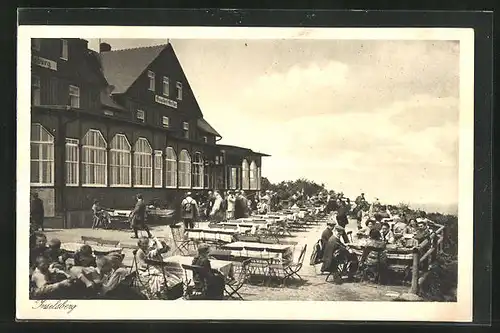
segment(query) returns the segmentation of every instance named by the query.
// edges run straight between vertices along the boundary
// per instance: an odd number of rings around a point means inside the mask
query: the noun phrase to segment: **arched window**
[[[134,146],[134,186],[139,187],[152,187],[152,149],[147,139],[143,138],[139,138],[136,142]]]
[[[245,158],[242,163],[242,189],[246,190],[250,189],[250,182],[249,165],[247,160]]]
[[[116,134],[112,140],[110,146],[110,186],[118,186],[116,187],[125,186],[131,186],[131,146],[129,142],[124,134]]]
[[[154,187],[159,188],[163,187],[163,162],[162,151],[160,150],[155,150],[154,155]]]
[[[171,147],[167,147],[166,150],[166,158],[165,156],[166,164],[166,169],[165,173],[166,181],[166,187],[170,188],[174,188],[177,187],[177,158],[175,150]]]
[[[32,185],[54,186],[54,136],[49,131],[39,124],[32,124],[31,127],[31,172],[30,181]]]
[[[255,162],[256,161],[252,161],[250,165],[250,189],[253,190],[257,190],[258,185],[257,178],[258,178],[257,171],[257,166]]]
[[[196,152],[193,157],[193,188],[203,188],[204,176],[204,164],[202,155],[200,152]]]
[[[82,156],[83,175],[82,186],[106,186],[107,182],[107,151],[106,153],[107,144],[102,134],[99,130],[91,129],[90,128],[83,138],[82,143]]]
[[[190,188],[191,186],[191,158],[188,151],[186,150],[182,150],[179,157],[179,188]]]

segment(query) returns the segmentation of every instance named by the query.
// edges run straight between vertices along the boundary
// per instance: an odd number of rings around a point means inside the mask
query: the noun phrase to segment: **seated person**
[[[334,276],[334,283],[341,283],[341,277],[337,271],[339,263],[347,263],[348,267],[348,279],[353,280],[355,272],[357,271],[358,265],[358,260],[356,255],[345,245],[340,240],[340,238],[345,231],[345,229],[339,226],[335,226],[333,230],[333,234],[328,241],[325,246],[323,257],[323,263],[321,268],[321,272],[332,272]]]
[[[404,234],[407,227],[407,224],[403,222],[403,220],[399,218],[393,227],[393,232],[395,236],[398,235],[402,235]]]
[[[327,226],[323,232],[322,233],[321,238],[324,248],[324,246],[328,241],[333,234],[333,231],[332,231],[335,226],[335,224],[331,222],[329,222],[328,221]]]
[[[382,222],[382,227],[380,233],[380,235],[383,241],[387,244],[394,244],[395,242],[395,238],[393,233],[390,229],[390,225],[386,222],[384,222],[383,224]]]
[[[417,229],[414,235],[414,237],[419,243],[421,242],[430,236],[430,232],[428,228],[427,223],[424,221],[419,221],[417,224]]]
[[[143,286],[145,287],[144,292],[154,298],[158,298],[162,297],[162,293],[166,291],[165,289],[176,285],[182,283],[182,279],[170,272],[164,267],[152,266],[147,263],[147,259],[163,261],[162,253],[167,253],[170,249],[166,243],[161,241],[154,237],[151,240],[145,237],[139,238],[138,245],[139,248],[136,253],[135,257],[138,273],[138,277],[141,281]]]
[[[366,227],[358,231],[357,235],[361,238],[368,237],[372,229],[377,230],[375,227],[375,220],[371,219],[368,219],[366,222]]]
[[[366,270],[366,269],[373,270],[377,268],[385,269],[387,266],[387,258],[385,249],[387,244],[381,239],[381,234],[377,230],[373,229],[370,233],[368,241],[364,245],[365,249],[364,249],[362,257],[360,261],[360,271],[362,272]],[[383,274],[383,271],[376,271],[375,274]]]
[[[49,268],[50,262],[46,256],[40,256],[36,258],[36,267],[31,277],[32,287],[33,287],[32,294],[34,298],[50,299],[51,298],[59,298],[64,296],[64,291],[73,285],[74,281],[70,276],[63,271]]]
[[[406,234],[415,234],[417,230],[417,224],[416,220],[412,218],[413,219],[410,219],[407,227],[406,228],[404,232]]]
[[[216,270],[212,269],[208,256],[209,252],[209,246],[206,244],[200,244],[198,247],[198,255],[193,258],[192,265],[199,266],[203,269],[203,276],[194,272],[193,277],[193,281],[195,285],[199,288],[203,287],[203,285],[206,281],[206,295],[208,299],[222,299],[223,295],[225,282],[222,274]]]
[[[31,272],[35,269],[37,265],[36,261],[39,256],[44,256],[48,249],[47,244],[47,239],[45,234],[40,232],[36,232],[32,234],[30,241],[30,254],[29,258],[30,266],[30,270]]]
[[[74,259],[74,266],[89,267],[96,267],[96,260],[93,254],[93,250],[91,246],[84,244],[76,252],[73,259]]]
[[[51,262],[51,266],[53,266],[63,270],[65,269],[65,263],[68,258],[69,258],[69,254],[65,251],[61,249],[61,242],[58,238],[54,238],[49,241],[48,248],[46,251],[46,256],[48,257]]]

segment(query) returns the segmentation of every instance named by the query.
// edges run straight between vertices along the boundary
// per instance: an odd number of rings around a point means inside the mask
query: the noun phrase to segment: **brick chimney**
[[[99,46],[100,52],[107,52],[111,51],[111,45],[107,43],[103,43],[105,42],[101,43],[100,44]]]

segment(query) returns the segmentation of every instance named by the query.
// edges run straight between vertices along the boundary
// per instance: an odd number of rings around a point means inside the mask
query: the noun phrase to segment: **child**
[[[49,269],[49,259],[43,255],[36,258],[36,267],[32,275],[31,280],[33,284],[33,296],[36,298],[40,297],[49,298],[56,297],[61,294],[61,291],[68,288],[73,285],[74,279],[62,271]]]
[[[54,238],[49,241],[48,247],[46,251],[46,255],[49,259],[51,263],[51,267],[56,267],[62,270],[64,270],[66,260],[70,257],[69,256],[67,252],[61,249],[61,242],[58,238]]]

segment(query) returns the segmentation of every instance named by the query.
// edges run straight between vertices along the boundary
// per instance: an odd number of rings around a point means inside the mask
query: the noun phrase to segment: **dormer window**
[[[176,84],[177,92],[177,98],[178,100],[182,100],[182,84],[181,82],[177,82]]]
[[[145,112],[142,110],[137,110],[136,115],[136,119],[142,122],[145,122]]]
[[[167,97],[169,96],[169,77],[164,76],[163,79],[163,95]]]
[[[68,41],[64,39],[62,39],[61,42],[61,54],[60,58],[63,60],[68,60]]]
[[[155,91],[155,73],[151,71],[148,71],[149,87],[148,89],[151,91]]]
[[[167,116],[163,116],[162,119],[162,124],[164,128],[168,128],[169,126],[169,118]]]

